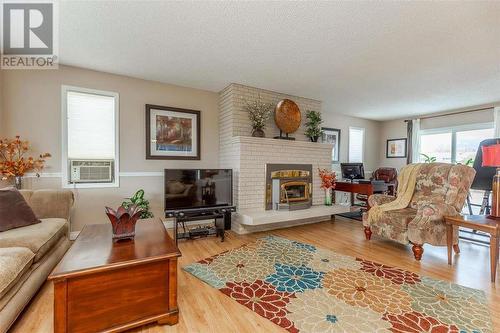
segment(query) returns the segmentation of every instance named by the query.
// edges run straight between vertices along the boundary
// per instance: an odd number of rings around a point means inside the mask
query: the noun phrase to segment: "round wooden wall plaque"
[[[283,99],[277,104],[275,109],[274,118],[276,124],[279,129],[285,133],[292,133],[296,131],[300,127],[301,121],[301,113],[299,108],[297,104],[291,100],[287,99]]]

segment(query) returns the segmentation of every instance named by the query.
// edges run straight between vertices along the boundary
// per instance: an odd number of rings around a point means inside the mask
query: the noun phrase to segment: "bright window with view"
[[[450,163],[458,163],[472,165],[480,142],[486,139],[494,138],[494,129],[492,123],[476,124],[446,128],[427,130],[421,131],[420,135],[419,149],[421,162],[428,162],[432,161]]]

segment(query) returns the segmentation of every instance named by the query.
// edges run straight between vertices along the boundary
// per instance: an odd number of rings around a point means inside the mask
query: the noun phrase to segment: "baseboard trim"
[[[74,232],[70,232],[70,240],[72,241],[76,240],[76,239],[78,236],[80,232],[81,231],[72,231]]]

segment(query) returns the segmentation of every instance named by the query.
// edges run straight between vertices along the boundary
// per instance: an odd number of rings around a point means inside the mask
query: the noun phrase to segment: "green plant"
[[[433,156],[431,156],[421,153],[420,156],[421,154],[424,158],[424,163],[432,163],[436,162],[437,158]]]
[[[322,121],[321,114],[319,111],[307,110],[306,113],[306,118],[307,120],[305,125],[306,127],[305,135],[315,142],[322,134],[321,125]]]
[[[127,210],[130,206],[135,205],[139,208],[143,210],[142,211],[140,215],[140,219],[143,219],[150,218],[154,217],[153,213],[149,210],[149,201],[145,199],[144,198],[144,190],[140,189],[130,198],[125,198],[129,200],[122,203],[123,208],[124,206]]]
[[[466,160],[464,164],[467,166],[473,166],[474,162],[474,159],[472,158],[470,158]]]
[[[271,115],[274,105],[270,103],[265,103],[261,101],[259,96],[259,99],[251,102],[246,101],[246,104],[244,108],[248,113],[249,118],[252,124],[252,129],[264,129],[267,121]]]

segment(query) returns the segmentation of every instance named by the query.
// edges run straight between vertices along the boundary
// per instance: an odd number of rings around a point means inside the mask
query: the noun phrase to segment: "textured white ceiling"
[[[500,101],[500,2],[229,2],[61,1],[60,6],[60,61],[65,64],[214,91],[219,91],[231,82],[235,82],[324,101],[324,111],[382,120]]]

